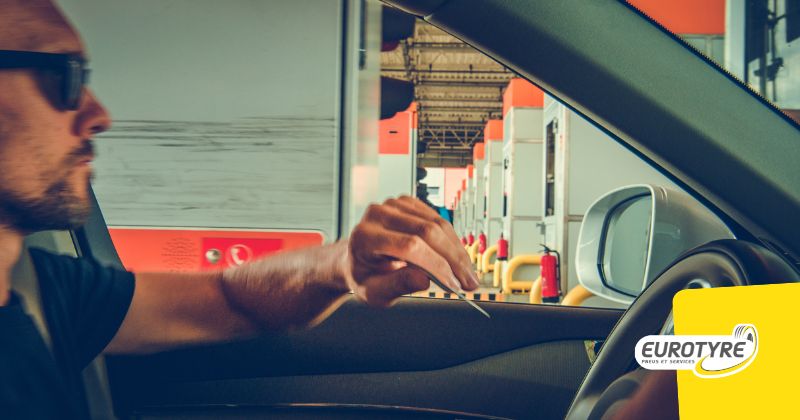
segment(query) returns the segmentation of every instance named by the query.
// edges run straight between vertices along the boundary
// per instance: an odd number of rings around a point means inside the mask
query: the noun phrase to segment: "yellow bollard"
[[[473,244],[468,246],[467,249],[468,254],[470,258],[470,260],[474,265],[477,261],[477,252],[479,245],[477,241],[476,240]]]
[[[505,261],[499,261],[499,260],[494,263],[493,278],[493,287],[498,288],[501,286],[501,280],[504,262]]]
[[[511,293],[516,290],[527,292],[531,290],[533,281],[514,280],[513,276],[516,270],[523,265],[539,265],[541,261],[541,255],[535,254],[528,255],[521,255],[514,257],[505,265],[505,269],[503,271],[501,293]]]
[[[570,306],[579,306],[587,299],[595,295],[582,286],[578,285],[568,292],[561,302],[561,305]]]
[[[491,258],[495,256],[497,252],[497,245],[493,245],[488,247],[482,255],[482,261],[481,265],[482,273],[485,274],[494,271],[495,263],[491,263]]]
[[[542,304],[542,290],[541,286],[542,280],[541,274],[533,283],[531,288],[530,293],[529,303],[534,304]]]

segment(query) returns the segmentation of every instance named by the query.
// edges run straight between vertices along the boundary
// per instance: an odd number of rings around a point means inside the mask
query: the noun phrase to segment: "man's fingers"
[[[440,226],[445,233],[446,233],[453,243],[463,250],[463,246],[452,225],[437,214],[428,206],[416,199],[406,196],[400,196],[402,197],[386,200],[384,204],[388,206],[394,207],[401,211],[420,217],[433,222]],[[465,258],[468,258],[465,250],[464,252]]]
[[[397,197],[397,199],[402,202],[407,203],[421,213],[426,215],[429,217],[439,217],[439,214],[430,207],[418,199],[405,195]]]
[[[400,296],[420,291],[425,290],[429,287],[430,282],[426,273],[418,268],[411,266],[406,267],[386,274],[371,277],[363,284],[359,285],[355,292],[357,296],[369,304],[375,306],[388,306]]]
[[[460,243],[453,243],[445,232],[437,223],[402,211],[390,206],[382,206],[380,224],[388,229],[399,232],[418,236],[428,244],[433,250],[446,259],[451,269],[455,274],[459,281],[461,288],[471,290],[478,286],[478,281],[473,272],[471,262]]]
[[[439,254],[419,236],[389,230],[374,223],[362,222],[351,236],[351,253],[355,264],[364,264],[373,265],[385,258],[390,258],[405,261],[426,270],[450,287],[460,288],[460,280],[456,277],[447,260]],[[370,277],[372,273],[365,273],[365,277]]]

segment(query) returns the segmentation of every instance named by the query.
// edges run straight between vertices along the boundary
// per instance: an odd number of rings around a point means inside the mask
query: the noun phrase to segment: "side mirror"
[[[665,269],[679,256],[690,249],[713,240],[734,238],[733,234],[718,217],[684,193],[654,185],[633,185],[612,191],[601,197],[590,206],[584,217],[580,231],[575,261],[578,280],[585,288],[597,295],[614,301],[629,304]]]

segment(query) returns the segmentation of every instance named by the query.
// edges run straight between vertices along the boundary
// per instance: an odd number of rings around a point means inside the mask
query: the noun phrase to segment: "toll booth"
[[[499,238],[502,231],[502,212],[503,200],[502,187],[503,165],[503,120],[489,120],[484,128],[485,160],[483,171],[484,187],[485,187],[483,207],[485,211],[484,223],[486,228],[487,242],[494,245]]]
[[[452,210],[452,222],[453,228],[459,238],[461,238],[460,230],[459,225],[460,220],[458,212],[459,212],[458,205],[458,192],[453,199],[452,204],[449,206]]]
[[[544,234],[541,228],[543,216],[542,195],[543,181],[543,118],[544,92],[524,79],[516,78],[511,80],[503,95],[503,198],[502,214],[504,238],[508,240],[508,257],[510,262],[516,257],[528,256],[541,253]],[[530,280],[526,282],[513,282],[523,289],[538,276],[538,265],[525,265],[515,270],[515,277]]]
[[[680,189],[645,162],[612,139],[585,119],[551,97],[545,94],[544,105],[544,140],[542,152],[544,156],[543,182],[544,243],[549,247],[560,252],[561,258],[561,287],[565,293],[578,284],[574,266],[574,256],[576,251],[579,230],[586,210],[600,196],[616,188],[633,184],[650,183]]]
[[[461,181],[461,185],[458,196],[459,225],[460,235],[466,239],[468,234],[467,227],[467,206],[466,187],[467,183],[466,172],[464,177]]]
[[[461,238],[465,238],[466,236],[464,217],[464,205],[463,200],[465,180],[462,179],[462,182],[460,188],[457,193],[456,198],[454,205],[454,218],[453,216],[454,224],[454,228],[460,239]]]
[[[474,174],[474,165],[467,165],[467,176],[465,180],[463,204],[464,204],[464,210],[463,214],[464,218],[464,223],[465,235],[472,238],[476,237],[475,228],[475,218],[474,214],[475,206],[474,204],[475,200],[475,189],[473,184]]]
[[[393,117],[380,120],[379,129],[378,167],[379,183],[379,192],[377,200],[382,201],[388,198],[403,195],[416,196],[416,172],[417,118],[416,103],[412,103],[410,107],[404,111],[396,113]]]
[[[473,152],[473,157],[474,173],[471,179],[473,191],[474,191],[472,204],[473,206],[473,227],[476,237],[486,231],[484,216],[486,211],[485,189],[483,173],[486,165],[485,154],[485,143],[479,142],[474,145]]]

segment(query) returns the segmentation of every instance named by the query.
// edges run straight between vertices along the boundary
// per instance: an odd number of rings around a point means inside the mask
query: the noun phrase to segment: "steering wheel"
[[[800,275],[788,264],[773,252],[759,245],[739,240],[720,240],[703,245],[684,254],[658,276],[652,283],[629,307],[607,338],[577,393],[567,414],[566,419],[601,419],[613,405],[616,410],[625,404],[624,398],[629,397],[635,390],[628,379],[624,395],[620,395],[619,387],[609,387],[617,380],[636,370],[634,351],[636,343],[644,336],[658,333],[671,323],[672,299],[678,291],[687,288],[738,286],[800,281]]]

